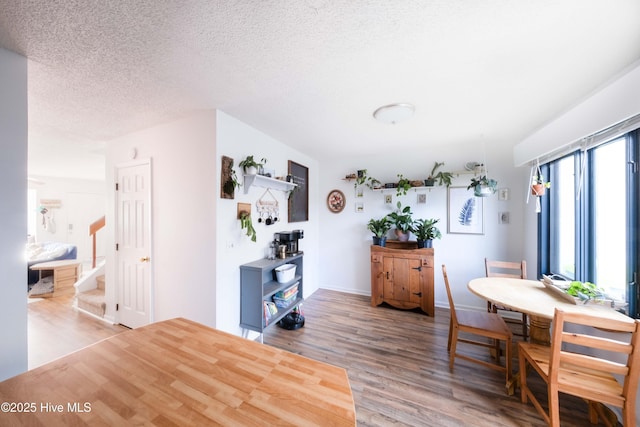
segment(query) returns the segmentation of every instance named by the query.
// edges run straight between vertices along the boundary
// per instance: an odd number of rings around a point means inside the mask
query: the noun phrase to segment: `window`
[[[590,281],[603,288],[610,298],[629,302],[629,314],[638,318],[638,292],[635,279],[638,268],[639,222],[638,195],[638,130],[583,151],[577,151],[542,166],[542,173],[549,176],[553,186],[546,197],[542,197],[538,231],[539,271],[544,274],[558,274],[570,280]]]

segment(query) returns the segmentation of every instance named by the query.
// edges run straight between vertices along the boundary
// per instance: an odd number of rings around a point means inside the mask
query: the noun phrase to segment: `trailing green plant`
[[[262,158],[259,162],[255,160],[253,155],[249,155],[243,160],[239,163],[239,167],[244,168],[242,169],[246,172],[248,168],[253,167],[259,169],[264,166],[265,163],[266,165],[267,160],[266,158]]]
[[[453,175],[451,172],[441,171],[436,174],[437,169],[444,165],[444,162],[438,162],[436,161],[430,175],[428,179],[437,180],[440,186],[444,185],[447,187],[451,186]]]
[[[355,180],[354,187],[356,188],[361,185],[365,184],[369,189],[375,189],[380,188],[382,183],[378,179],[368,176],[367,169],[358,170]]]
[[[489,194],[489,193],[485,192],[480,189],[486,188],[490,189],[490,193],[493,194],[496,192],[497,182],[496,180],[487,178],[486,174],[479,177],[475,177],[471,178],[471,182],[466,189],[468,190],[473,188],[476,196],[484,196]]]
[[[440,239],[442,235],[439,229],[434,225],[439,222],[439,219],[435,219],[418,219],[413,222],[411,230],[416,236],[417,239],[422,240],[429,240]]]
[[[397,184],[396,192],[397,196],[406,195],[408,191],[412,186],[411,187],[410,181],[401,174],[396,174],[399,179],[399,180]]]
[[[392,224],[387,216],[380,219],[370,219],[367,225],[368,230],[372,232],[374,236],[380,238],[384,237],[391,228]]]
[[[223,185],[223,189],[225,193],[230,194],[234,192],[235,188],[239,188],[241,186],[240,182],[239,182],[235,171],[233,168],[233,163],[231,163],[231,167],[230,171],[229,178]]]
[[[411,231],[413,222],[411,210],[409,206],[402,207],[401,202],[397,201],[397,210],[387,215],[393,226],[398,230],[404,233],[407,233]]]
[[[241,229],[246,229],[246,235],[250,238],[252,242],[256,242],[257,235],[254,227],[253,226],[251,217],[250,213],[246,212],[241,212],[240,217],[241,225]]]

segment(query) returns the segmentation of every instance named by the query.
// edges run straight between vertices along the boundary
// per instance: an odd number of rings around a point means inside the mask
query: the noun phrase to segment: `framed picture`
[[[288,165],[288,174],[291,175],[293,184],[294,182],[297,186],[293,191],[288,200],[288,222],[297,222],[308,221],[308,200],[309,183],[308,168],[304,166],[289,160]]]
[[[329,192],[327,199],[327,206],[330,211],[334,213],[339,213],[344,209],[346,202],[345,196],[343,192],[339,190],[335,189]]]
[[[453,234],[484,234],[483,225],[484,221],[483,208],[483,198],[474,196],[473,192],[464,187],[448,187],[448,233]]]

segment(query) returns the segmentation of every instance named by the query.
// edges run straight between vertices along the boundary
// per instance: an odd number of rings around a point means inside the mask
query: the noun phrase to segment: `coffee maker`
[[[276,241],[278,241],[280,245],[286,245],[286,253],[288,256],[293,255],[297,255],[299,252],[298,240],[303,238],[304,234],[303,230],[294,230],[292,231],[286,231],[274,233],[274,237]]]

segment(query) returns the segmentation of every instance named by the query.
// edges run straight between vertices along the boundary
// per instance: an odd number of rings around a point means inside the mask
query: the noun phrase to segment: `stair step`
[[[103,275],[99,275],[101,276],[97,276],[96,279],[98,289],[104,290],[105,288],[105,276]]]
[[[89,291],[80,293],[76,296],[77,300],[77,307],[81,309],[96,315],[103,318],[106,310],[105,293],[104,289],[97,289]]]

